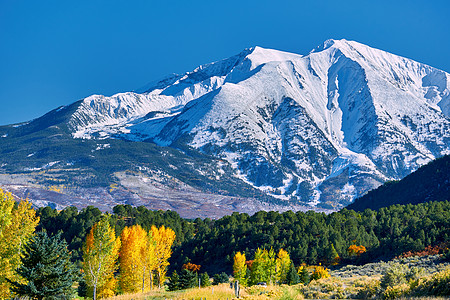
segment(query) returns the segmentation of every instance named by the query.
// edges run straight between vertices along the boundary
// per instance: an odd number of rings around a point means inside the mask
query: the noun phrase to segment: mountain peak
[[[135,141],[151,141],[160,146],[189,147],[229,164],[211,177],[220,181],[225,168],[231,177],[286,203],[316,204],[321,203],[322,207],[338,207],[349,203],[356,197],[387,180],[402,178],[431,159],[450,153],[450,77],[447,73],[424,65],[353,41],[329,39],[306,56],[256,46],[245,49],[238,54],[225,59],[200,66],[193,71],[178,75],[171,75],[150,85],[143,93],[122,93],[108,97],[94,95],[79,103],[70,117],[69,125],[73,137],[100,140],[113,138]]]

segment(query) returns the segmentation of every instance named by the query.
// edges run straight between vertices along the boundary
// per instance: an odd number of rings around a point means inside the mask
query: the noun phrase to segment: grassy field
[[[337,269],[331,272],[331,277],[311,281],[308,285],[299,284],[291,286],[285,285],[242,287],[239,299],[258,300],[273,299],[277,300],[320,299],[412,299],[435,300],[450,299],[450,267],[448,262],[443,261],[439,255],[434,256],[414,257],[383,262],[373,263],[361,266],[354,266],[348,265]],[[170,292],[163,290],[157,290],[145,293],[121,295],[109,299],[113,300],[145,300],[149,299],[162,300],[202,300],[237,299],[229,284],[219,284],[221,285]],[[445,296],[441,297],[430,296],[428,295]]]
[[[347,289],[347,292],[353,290],[353,296],[357,295],[354,292],[358,290],[358,282],[361,283],[371,279],[367,278],[349,279],[345,281],[340,281],[335,278],[328,278],[314,283],[308,288],[301,284],[294,286],[274,286],[262,287],[256,286],[242,289],[241,294],[239,299],[254,300],[260,300],[273,299],[280,300],[321,299],[358,299],[349,295],[345,296],[344,294],[339,295],[335,293]],[[148,300],[152,299],[159,300],[214,300],[237,299],[234,294],[234,290],[230,289],[228,284],[222,284],[218,286],[196,289],[198,288],[174,292],[160,291],[156,291],[145,293],[121,295],[108,299],[113,300]],[[403,297],[398,299],[420,300],[441,300],[448,299],[448,297]],[[306,291],[306,297],[302,294]],[[354,286],[348,285],[353,282]],[[322,287],[319,292],[318,286]]]

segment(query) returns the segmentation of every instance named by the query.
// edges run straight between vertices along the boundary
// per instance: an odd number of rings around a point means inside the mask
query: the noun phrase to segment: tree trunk
[[[145,286],[145,271],[146,271],[144,266],[143,272],[142,285],[142,292],[144,292]]]

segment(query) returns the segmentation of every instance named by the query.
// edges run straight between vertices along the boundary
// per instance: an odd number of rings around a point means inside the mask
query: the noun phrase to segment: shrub
[[[329,271],[327,268],[323,268],[325,267],[318,265],[320,266],[317,266],[311,276],[311,279],[314,280],[320,279],[322,278],[326,278],[330,277]]]
[[[393,286],[388,286],[382,295],[383,297],[383,299],[396,299],[403,296],[407,294],[409,290],[409,285],[405,283],[402,284]]]
[[[385,271],[381,279],[380,286],[384,289],[398,285],[406,283],[406,279],[405,275],[407,271],[405,266],[397,263],[394,263]]]
[[[430,278],[419,284],[411,290],[411,294],[418,296],[450,296],[450,269],[446,269],[446,270],[439,272],[435,274]]]
[[[371,299],[375,297],[381,292],[380,281],[378,280],[370,280],[357,294],[357,298],[360,299]]]

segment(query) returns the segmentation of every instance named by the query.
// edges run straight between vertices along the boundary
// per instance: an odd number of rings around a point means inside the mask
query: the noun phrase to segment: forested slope
[[[450,155],[435,160],[426,165],[421,167],[417,170],[399,181],[388,182],[384,184],[376,189],[370,191],[365,195],[357,199],[346,208],[358,211],[362,211],[367,208],[378,210],[380,208],[395,204],[416,204],[429,201],[437,201],[450,200]]]
[[[282,248],[288,251],[296,266],[301,263],[314,264],[320,263],[328,264],[332,258],[332,247],[335,248],[341,258],[341,263],[358,263],[346,252],[350,245],[363,245],[368,251],[357,258],[361,263],[381,258],[387,259],[398,255],[406,251],[419,251],[430,245],[450,243],[450,201],[421,203],[417,205],[396,205],[374,211],[368,209],[363,212],[357,212],[346,209],[328,215],[311,211],[294,213],[290,211],[283,213],[261,211],[253,215],[235,213],[217,220],[204,219],[186,220],[181,218],[173,211],[151,211],[143,207],[116,206],[110,220],[118,236],[125,226],[139,224],[148,230],[153,225],[159,226],[164,225],[173,229],[177,235],[171,262],[171,269],[180,269],[182,264],[189,262],[202,265],[202,271],[207,271],[211,274],[225,271],[231,274],[232,260],[236,251],[244,251],[249,259],[257,248],[273,248],[277,251]],[[68,242],[76,260],[80,259],[81,247],[87,232],[93,224],[100,219],[101,213],[97,208],[89,207],[79,212],[73,208],[67,208],[59,212],[48,207],[38,211],[41,221],[39,226],[52,233],[62,230],[63,236]]]

